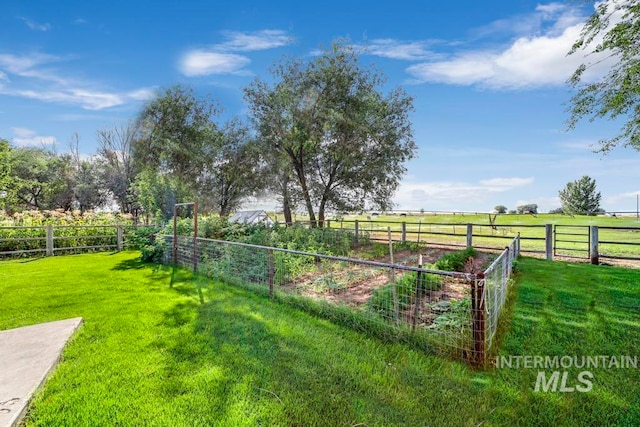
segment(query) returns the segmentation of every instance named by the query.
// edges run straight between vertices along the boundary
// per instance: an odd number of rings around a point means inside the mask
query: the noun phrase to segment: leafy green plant
[[[161,239],[155,239],[152,241],[145,245],[140,248],[142,262],[156,263],[160,264],[163,260],[165,253],[167,249],[167,245],[165,241]]]
[[[450,271],[464,272],[465,265],[469,259],[477,255],[476,249],[472,248],[466,248],[466,249],[449,253],[440,258],[434,265],[435,268],[439,270]]]
[[[395,280],[395,284],[398,297],[398,308],[400,311],[409,309],[411,302],[415,300],[417,291],[424,295],[428,292],[441,289],[442,285],[442,277],[434,274],[421,274],[420,282],[418,284],[418,276],[417,272],[407,272]],[[388,284],[374,291],[368,303],[370,309],[385,318],[392,318],[394,314],[393,291],[393,284]]]

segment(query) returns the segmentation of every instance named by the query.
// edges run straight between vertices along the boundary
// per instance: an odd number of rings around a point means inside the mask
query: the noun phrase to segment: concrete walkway
[[[35,392],[45,380],[58,362],[62,350],[69,339],[82,322],[82,318],[69,319],[8,330],[0,331],[0,427],[12,427],[17,425],[26,412],[28,403]]]

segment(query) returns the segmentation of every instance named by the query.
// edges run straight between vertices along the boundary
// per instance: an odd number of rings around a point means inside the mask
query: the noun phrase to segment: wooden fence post
[[[355,234],[354,238],[355,242],[355,245],[358,245],[359,237],[359,221],[357,220],[355,220],[354,226],[355,230]]]
[[[48,225],[46,228],[46,256],[53,256],[54,254],[54,230],[52,225]]]
[[[467,248],[471,248],[472,247],[473,231],[473,225],[471,224],[467,224],[466,242],[466,246]]]
[[[599,265],[599,257],[598,230],[598,226],[590,226],[590,246],[589,251],[591,264]]]
[[[122,251],[124,246],[123,243],[123,229],[121,225],[119,225],[116,227],[117,235],[117,249],[118,251]]]
[[[552,260],[553,258],[553,233],[552,224],[545,224],[545,251],[546,259],[548,260]]]
[[[406,222],[403,221],[402,224],[402,242],[406,242]]]
[[[485,278],[483,273],[478,273],[471,279],[471,296],[472,318],[473,348],[473,358],[472,363],[478,366],[483,366],[486,360],[485,349],[485,312],[484,289],[484,280]]]

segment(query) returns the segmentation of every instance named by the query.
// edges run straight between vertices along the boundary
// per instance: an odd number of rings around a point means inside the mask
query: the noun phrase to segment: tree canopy
[[[559,191],[559,196],[562,203],[562,212],[566,214],[571,214],[594,215],[600,211],[600,204],[601,196],[600,192],[596,191],[596,181],[586,175],[578,180],[567,183],[564,189]]]
[[[312,223],[322,225],[327,210],[362,210],[368,207],[383,209],[391,207],[391,198],[406,170],[404,164],[415,155],[416,147],[409,115],[413,108],[412,98],[399,88],[384,94],[381,88],[385,80],[378,70],[361,67],[357,53],[350,47],[337,43],[307,63],[297,59],[284,59],[271,70],[276,84],[270,85],[263,80],[257,79],[244,91],[261,140],[267,150],[273,150],[281,155],[268,158],[292,172],[293,181]],[[283,173],[273,179],[284,179]],[[282,189],[291,190],[287,184]]]
[[[186,183],[193,183],[200,174],[208,155],[218,143],[217,127],[213,119],[219,113],[219,109],[213,101],[197,97],[190,87],[178,85],[162,91],[145,105],[138,118],[141,136],[134,140],[134,155],[142,167],[170,174]]]
[[[619,118],[626,120],[619,134],[611,138],[600,141],[600,151],[607,152],[619,144],[640,150],[640,3],[636,1],[623,0],[621,1],[604,1],[597,4],[596,10],[585,23],[580,36],[573,46],[569,54],[576,54],[580,51],[587,51],[586,59],[597,58],[592,62],[585,62],[578,67],[569,81],[570,85],[578,91],[572,97],[568,111],[571,115],[568,121],[569,129],[574,128],[581,119],[588,117],[590,121],[602,118],[614,119]],[[603,78],[594,82],[585,82],[585,73],[603,60],[616,61]]]

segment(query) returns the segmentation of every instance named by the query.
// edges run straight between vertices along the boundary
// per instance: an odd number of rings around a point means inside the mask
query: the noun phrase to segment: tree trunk
[[[282,193],[283,199],[283,212],[286,226],[292,225],[292,218],[291,205],[289,193],[288,188],[288,184],[285,183]]]
[[[318,219],[318,225],[321,229],[322,228],[324,227],[325,213],[326,199],[323,197],[320,204],[319,208]]]
[[[317,227],[317,222],[307,184],[305,175],[301,165],[297,162],[295,162],[294,165],[302,193],[303,198],[309,215],[310,223],[311,227],[313,228]]]

